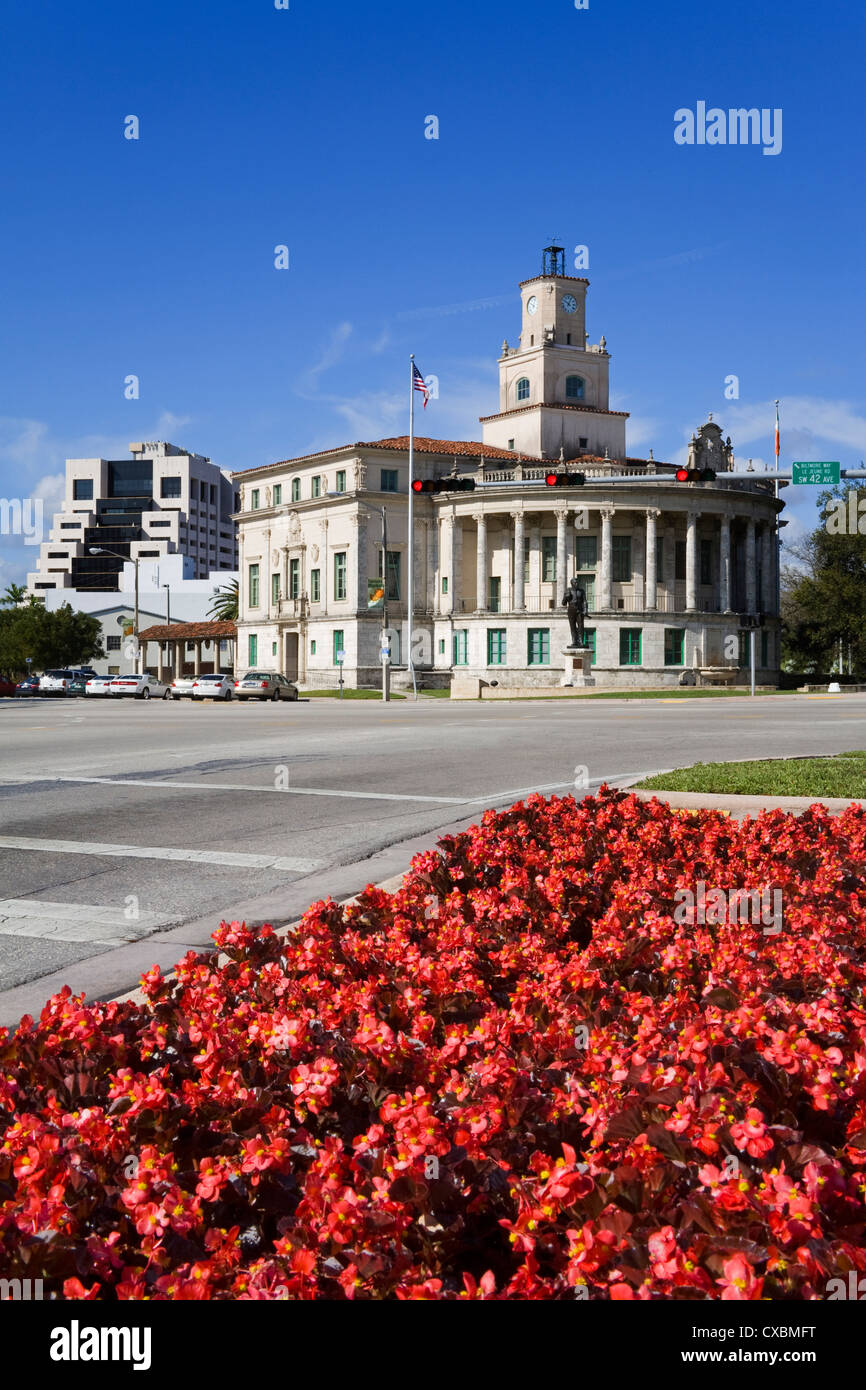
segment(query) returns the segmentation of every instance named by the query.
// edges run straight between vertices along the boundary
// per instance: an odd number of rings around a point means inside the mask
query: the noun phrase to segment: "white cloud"
[[[818,397],[795,396],[780,399],[781,443],[783,460],[800,456],[807,459],[820,457],[822,441],[862,453],[866,452],[866,418],[848,401],[823,399]],[[767,443],[768,452],[772,453],[775,425],[775,401],[766,401],[747,404],[731,403],[727,411],[728,426],[738,453],[742,453],[742,444],[759,439]]]

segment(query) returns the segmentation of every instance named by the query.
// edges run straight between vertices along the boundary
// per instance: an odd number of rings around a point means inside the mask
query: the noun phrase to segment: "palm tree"
[[[223,588],[215,590],[209,612],[211,618],[222,621],[236,621],[238,617],[239,597],[239,584],[238,579],[233,579]]]
[[[27,596],[27,590],[25,586],[14,583],[10,583],[7,587],[0,601],[3,605],[10,605],[17,606],[22,603]]]

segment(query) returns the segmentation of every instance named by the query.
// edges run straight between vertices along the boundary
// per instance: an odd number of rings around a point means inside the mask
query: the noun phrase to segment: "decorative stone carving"
[[[711,413],[708,421],[693,434],[690,441],[687,468],[692,469],[710,468],[716,471],[729,471],[733,466],[733,450],[730,437],[723,439],[722,431],[718,424],[714,422]]]
[[[311,549],[311,558],[313,563],[317,562],[319,557],[319,549],[318,545],[314,544]]]
[[[291,537],[295,538],[301,533],[301,525],[297,512],[290,512],[288,519],[288,530]]]

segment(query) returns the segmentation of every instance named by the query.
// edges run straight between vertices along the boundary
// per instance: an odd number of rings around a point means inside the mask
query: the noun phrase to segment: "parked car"
[[[0,697],[15,696],[17,691],[16,682],[0,677]]]
[[[193,676],[184,676],[173,679],[170,689],[171,699],[178,700],[185,697],[191,697],[196,678]]]
[[[92,676],[87,680],[85,690],[86,695],[91,696],[106,696],[111,694],[111,688],[114,678],[112,675],[103,675],[101,676]]]
[[[192,691],[193,698],[206,698],[230,701],[234,693],[235,685],[234,677],[225,673],[201,675],[194,680]]]
[[[87,677],[81,672],[73,671],[72,675],[72,679],[67,686],[65,692],[66,696],[83,696],[86,692]]]
[[[32,696],[38,694],[40,686],[40,677],[36,675],[31,674],[19,683],[16,688],[16,694],[20,697]]]
[[[46,671],[41,677],[39,683],[40,693],[48,693],[53,694],[64,693],[73,679],[73,671],[68,668],[57,668]]]
[[[240,699],[279,700],[298,700],[298,688],[280,674],[268,671],[255,670],[246,673],[243,677],[235,681],[235,695]]]
[[[116,677],[112,680],[110,694],[121,696],[129,696],[146,700],[153,698],[169,699],[171,693],[170,688],[153,676],[145,674],[132,674]]]

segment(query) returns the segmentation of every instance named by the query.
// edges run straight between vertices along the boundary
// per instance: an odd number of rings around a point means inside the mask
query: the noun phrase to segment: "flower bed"
[[[774,812],[739,826],[717,812],[687,814],[605,790],[586,801],[532,797],[417,858],[394,896],[369,887],[354,906],[316,903],[288,939],[232,923],[214,935],[223,956],[188,954],[171,981],[154,969],[144,979],[147,1004],[86,1004],[64,991],[0,1043],[0,1274],[44,1279],[46,1290],[76,1298],[387,1299],[824,1298],[828,1279],[866,1268],[866,1015],[864,1011],[866,815],[856,807],[835,820],[816,807],[799,820]],[[782,890],[785,927],[775,935],[749,923],[715,926],[678,920],[676,890],[695,883]]]

